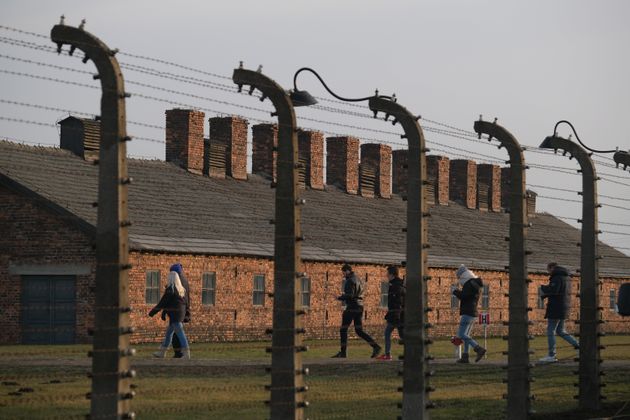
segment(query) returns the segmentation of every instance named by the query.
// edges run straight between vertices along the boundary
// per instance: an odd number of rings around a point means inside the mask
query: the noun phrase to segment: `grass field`
[[[270,396],[263,388],[270,380],[263,367],[270,358],[264,351],[265,343],[220,343],[216,344],[195,344],[192,348],[195,361],[176,363],[169,360],[149,360],[153,345],[138,345],[137,367],[138,376],[134,381],[137,396],[132,401],[133,409],[140,419],[206,419],[210,418],[243,419],[265,418],[269,413],[262,402]],[[88,346],[0,346],[0,418],[82,418],[89,410],[89,401],[84,397],[91,387],[85,371],[89,370]],[[350,346],[350,359],[342,364],[330,364],[329,356],[338,349],[335,341],[310,342],[307,360],[312,363],[307,381],[309,388],[307,398],[311,404],[307,412],[310,419],[391,419],[400,413],[395,404],[402,398],[396,390],[401,384],[397,372],[400,362],[367,362],[370,348],[364,343],[353,341]],[[500,353],[506,345],[503,340],[492,339],[488,343],[490,358],[477,365],[463,366],[441,361],[434,366],[437,375],[430,381],[437,390],[430,396],[437,406],[431,413],[433,419],[503,419],[505,384],[500,383],[506,372],[496,363],[504,358]],[[579,413],[574,398],[576,377],[571,372],[577,367],[572,361],[533,369],[535,380],[531,392],[537,396],[532,407],[539,413],[533,418],[548,419],[585,419],[612,415],[630,399],[630,336],[610,336],[603,339],[608,348],[602,352],[605,360],[613,360],[605,378],[606,408],[598,413]],[[439,359],[453,356],[453,346],[447,341],[438,341],[430,350]],[[545,338],[537,338],[533,343],[536,358],[544,356]],[[568,347],[561,347],[559,357],[569,359],[573,353]],[[10,395],[23,388],[29,388],[33,391]],[[630,406],[622,414],[630,414]],[[395,346],[397,353],[403,348]]]

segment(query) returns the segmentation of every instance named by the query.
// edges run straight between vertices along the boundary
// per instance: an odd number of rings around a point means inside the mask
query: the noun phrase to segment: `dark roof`
[[[193,174],[165,161],[129,159],[129,173],[134,181],[130,188],[129,209],[132,225],[130,235],[132,249],[209,254],[268,256],[273,254],[273,226],[268,221],[273,218],[274,190],[269,187],[269,182],[251,174],[249,181],[221,180]],[[302,215],[302,231],[305,237],[302,256],[308,260],[384,263],[397,263],[405,259],[405,234],[401,231],[405,225],[406,203],[396,196],[391,199],[366,198],[347,194],[328,186],[326,191],[306,190],[301,193],[306,200]],[[88,228],[96,224],[96,209],[90,204],[96,200],[98,167],[64,150],[20,145],[0,140],[0,182],[37,196],[60,211],[65,211]],[[463,263],[475,268],[503,270],[508,261],[507,214],[483,212],[452,203],[448,206],[432,206],[429,222],[430,266],[452,267]],[[574,270],[579,266],[579,249],[580,231],[551,215],[538,213],[532,221],[527,248],[534,251],[529,260],[530,271],[542,271],[548,261],[554,260]],[[605,255],[599,267],[601,275],[630,276],[630,257],[600,242],[600,254]]]

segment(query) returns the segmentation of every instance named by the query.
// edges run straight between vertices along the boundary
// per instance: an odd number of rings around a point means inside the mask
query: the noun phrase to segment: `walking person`
[[[170,267],[170,271],[174,271],[178,273],[181,282],[186,292],[184,297],[186,305],[186,309],[184,318],[182,323],[189,323],[191,319],[190,308],[190,292],[189,283],[183,271],[183,267],[181,263],[175,263]],[[183,358],[183,353],[181,350],[181,344],[177,335],[175,334],[172,342],[174,353],[174,358]],[[162,313],[162,318],[165,319],[166,313],[164,310]]]
[[[460,300],[460,323],[457,335],[464,343],[464,350],[460,358],[456,363],[469,363],[469,349],[471,346],[476,354],[475,362],[479,362],[486,352],[486,349],[479,345],[471,336],[473,325],[475,320],[478,316],[477,308],[479,299],[483,285],[482,279],[478,277],[462,263],[456,272],[459,284],[463,288],[453,290],[453,294]]]
[[[387,269],[387,275],[389,282],[388,293],[387,297],[388,309],[385,319],[387,323],[384,334],[385,348],[384,354],[378,357],[377,360],[388,361],[392,361],[391,350],[391,337],[393,330],[397,328],[400,339],[404,339],[403,335],[404,315],[404,301],[406,290],[403,280],[399,276],[398,268],[390,265]]]
[[[579,342],[565,330],[565,321],[570,305],[570,278],[568,270],[554,262],[550,262],[547,266],[547,270],[550,275],[549,284],[541,286],[542,298],[547,298],[547,305],[545,315],[547,322],[548,355],[538,360],[543,363],[553,363],[559,361],[556,357],[556,334],[572,345],[577,352],[579,357]]]
[[[158,304],[149,312],[149,316],[152,317],[161,310],[165,310],[169,320],[164,339],[158,351],[154,353],[154,357],[164,358],[169,346],[171,345],[173,335],[176,334],[180,342],[183,358],[190,359],[190,351],[187,339],[183,327],[183,322],[186,311],[186,305],[185,301],[186,291],[182,284],[179,276],[176,271],[170,271],[166,288],[162,297]]]
[[[373,349],[371,357],[374,358],[380,354],[382,348],[362,329],[364,283],[356,276],[349,264],[342,265],[342,271],[344,275],[345,281],[342,295],[337,298],[346,305],[342,315],[342,323],[340,331],[341,350],[332,358],[347,358],[348,328],[354,321],[355,331],[358,336],[365,340]]]

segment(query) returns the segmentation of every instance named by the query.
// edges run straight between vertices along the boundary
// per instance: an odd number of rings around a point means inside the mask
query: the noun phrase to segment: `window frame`
[[[483,285],[482,294],[482,300],[481,305],[482,309],[487,310],[489,309],[490,305],[490,299],[489,292],[490,292],[489,288],[489,284],[485,284]]]
[[[161,274],[160,270],[147,270],[145,276],[145,304],[156,305],[160,300],[161,278]],[[157,280],[157,284],[154,284],[154,280]]]
[[[542,286],[540,286],[538,287],[537,298],[537,309],[545,309],[545,304],[544,300],[542,296],[543,296]]]
[[[379,304],[380,308],[387,309],[388,307],[388,300],[389,282],[387,281],[383,281],[381,282],[380,295],[380,300]]]
[[[611,310],[615,311],[617,307],[617,293],[615,288],[611,288],[609,292],[609,300],[610,298],[609,304],[610,310]]]
[[[265,283],[266,279],[264,274],[255,274],[253,278],[253,285],[252,302],[253,306],[261,307],[265,307]],[[262,278],[262,289],[257,288],[257,279],[259,279]],[[259,299],[262,303],[256,303]]]
[[[301,277],[300,292],[301,290],[301,303],[303,308],[310,308],[311,300],[311,277]],[[304,288],[306,284],[306,289]]]
[[[451,310],[455,309],[459,309],[459,299],[453,293],[453,291],[457,290],[458,288],[457,284],[452,284],[450,287],[450,300],[451,298],[450,304],[450,308]]]
[[[204,272],[202,275],[201,290],[202,288],[201,298],[201,302],[203,306],[216,306],[216,272]],[[207,302],[209,297],[211,297],[211,302]]]

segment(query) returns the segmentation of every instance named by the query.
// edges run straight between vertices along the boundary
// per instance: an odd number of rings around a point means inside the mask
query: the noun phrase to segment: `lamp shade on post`
[[[317,105],[318,101],[307,91],[303,90],[293,90],[290,94],[290,98],[292,102],[294,107]]]

